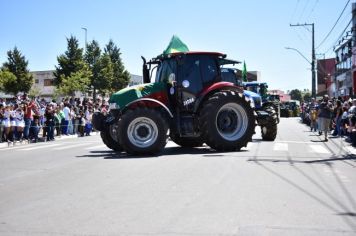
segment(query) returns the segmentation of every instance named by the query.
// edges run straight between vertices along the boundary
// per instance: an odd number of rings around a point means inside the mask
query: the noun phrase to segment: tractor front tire
[[[273,141],[276,139],[277,133],[278,116],[276,111],[273,106],[268,106],[264,107],[264,111],[265,111],[269,114],[271,122],[268,124],[264,126],[261,126],[261,135],[263,140],[266,141]]]
[[[107,147],[115,151],[121,152],[123,149],[120,144],[118,140],[118,128],[117,124],[113,124],[106,128],[102,131],[100,133],[102,140]]]
[[[149,155],[156,154],[162,151],[166,144],[168,136],[167,137],[168,126],[166,121],[160,112],[156,110],[148,108],[143,108],[139,107],[132,110],[129,110],[123,114],[119,122],[119,140],[121,145],[128,154],[143,155]]]
[[[202,136],[206,144],[218,151],[235,151],[247,146],[247,143],[251,140],[254,133],[255,125],[255,115],[253,110],[242,94],[234,91],[220,91],[209,97],[204,103],[200,113],[200,129],[202,133]]]

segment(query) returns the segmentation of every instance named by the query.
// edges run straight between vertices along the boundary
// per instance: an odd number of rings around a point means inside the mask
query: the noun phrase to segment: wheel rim
[[[141,117],[134,119],[129,125],[127,130],[127,134],[129,139],[132,144],[136,146],[141,148],[145,148],[150,146],[157,140],[158,134],[158,128],[155,122],[152,120],[146,117]]]
[[[118,142],[118,124],[112,124],[114,125],[110,125],[109,130],[111,138],[115,141]]]
[[[226,140],[233,141],[237,140],[243,136],[246,132],[248,125],[248,118],[247,114],[245,110],[241,105],[234,103],[227,103],[218,110],[217,114],[215,124],[218,131],[221,136]]]

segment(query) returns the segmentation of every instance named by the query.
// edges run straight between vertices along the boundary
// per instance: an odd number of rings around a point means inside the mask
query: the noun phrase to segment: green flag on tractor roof
[[[167,54],[179,52],[188,52],[189,50],[186,44],[185,44],[180,40],[178,36],[174,35],[173,36],[168,46],[164,51],[163,54]]]
[[[242,78],[244,82],[247,82],[247,72],[245,60],[244,62],[242,72]]]

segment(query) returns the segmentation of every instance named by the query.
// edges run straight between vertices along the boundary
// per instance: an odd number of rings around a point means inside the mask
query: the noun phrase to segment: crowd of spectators
[[[16,97],[12,99],[0,99],[0,142],[8,142],[9,145],[24,141],[31,142],[38,142],[39,140],[48,141],[53,141],[57,137],[64,135],[77,135],[80,137],[89,136],[93,129],[91,124],[92,114],[97,111],[102,111],[107,109],[107,103],[99,99],[94,103],[92,99],[86,98],[82,99],[73,97],[65,98],[58,102],[54,100],[49,101],[44,99],[34,98],[30,98],[25,94],[24,96]]]
[[[350,143],[356,148],[356,99],[344,99],[340,97],[330,99],[326,94],[322,99],[318,100],[313,99],[308,103],[303,103],[301,107],[302,112],[301,113],[303,122],[310,126],[310,130],[316,132],[320,135],[324,135],[324,141],[328,141],[329,136],[329,132],[332,137],[336,137],[345,138],[345,141]]]

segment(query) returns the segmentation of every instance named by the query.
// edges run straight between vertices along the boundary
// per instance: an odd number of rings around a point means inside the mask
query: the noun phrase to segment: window
[[[181,86],[190,92],[194,94],[196,94],[202,90],[202,85],[200,67],[200,57],[194,56],[187,56],[184,58],[182,58],[182,63],[179,63],[178,76],[179,76],[178,81],[178,86]]]
[[[166,60],[162,62],[158,69],[156,76],[156,82],[165,82],[167,83],[169,79],[170,74],[175,73],[176,69],[176,61],[172,59],[170,60]]]
[[[35,84],[39,84],[39,79],[35,79]]]
[[[53,86],[54,84],[53,80],[51,79],[45,79],[44,82],[44,86]]]
[[[202,56],[200,60],[201,62],[200,68],[201,67],[203,83],[207,83],[211,82],[216,79],[218,75],[218,71],[216,61],[212,58],[208,56]]]

